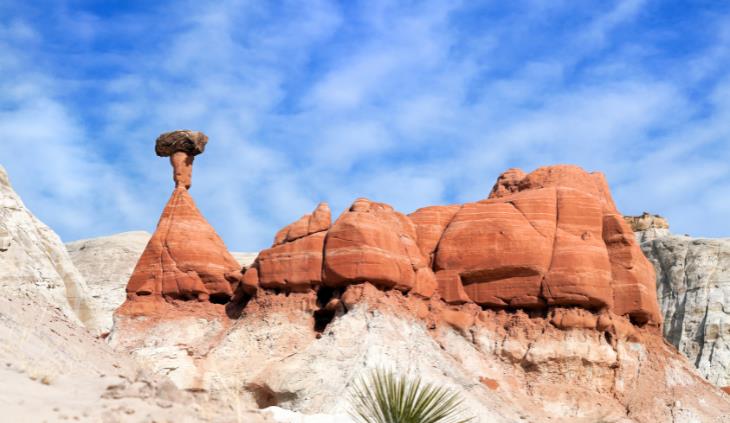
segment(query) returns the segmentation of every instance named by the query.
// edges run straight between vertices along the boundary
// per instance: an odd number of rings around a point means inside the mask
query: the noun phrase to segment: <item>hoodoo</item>
[[[155,314],[165,310],[160,306],[167,302],[194,300],[202,302],[224,303],[229,301],[233,293],[231,285],[225,278],[225,273],[237,270],[240,266],[229,252],[220,237],[201,214],[188,191],[191,185],[193,158],[202,153],[208,140],[207,136],[201,132],[185,130],[163,133],[156,141],[156,155],[170,158],[176,187],[163,211],[155,232],[151,238],[137,264],[127,286],[127,301],[119,308],[118,313],[137,314]]]

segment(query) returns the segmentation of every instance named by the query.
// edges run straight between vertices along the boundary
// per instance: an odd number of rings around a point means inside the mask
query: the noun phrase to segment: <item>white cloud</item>
[[[620,1],[600,12],[580,10],[586,20],[572,27],[569,36],[530,32],[533,25],[543,31],[546,17],[572,12],[571,2],[530,2],[532,9],[468,27],[460,20],[471,3],[426,2],[417,7],[382,1],[352,6],[324,2],[292,3],[280,10],[265,2],[218,2],[188,2],[166,11],[165,19],[155,15],[125,15],[112,20],[83,15],[84,27],[71,37],[84,42],[94,57],[81,60],[110,68],[109,74],[87,79],[81,71],[72,84],[50,64],[43,31],[18,19],[0,25],[0,64],[11,77],[0,83],[0,132],[10,136],[2,144],[0,158],[27,204],[68,239],[125,230],[152,229],[171,188],[169,165],[152,153],[152,142],[160,132],[176,128],[203,129],[212,139],[205,154],[196,159],[192,192],[200,208],[234,250],[252,250],[268,246],[277,229],[313,209],[320,200],[329,200],[336,214],[361,195],[389,203],[406,212],[428,204],[483,199],[500,172],[515,165],[529,170],[544,164],[569,162],[606,172],[620,209],[634,214],[645,209],[667,215],[677,231],[726,236],[730,231],[721,216],[730,204],[726,196],[730,103],[727,95],[730,79],[726,74],[728,38],[720,17],[714,24],[715,44],[698,50],[690,60],[690,75],[654,72],[645,66],[643,45],[615,46],[615,34],[640,21],[642,1]],[[116,36],[145,41],[133,50],[100,54],[88,45]],[[91,111],[68,97],[94,93]],[[709,80],[716,84],[703,95],[692,83]]]

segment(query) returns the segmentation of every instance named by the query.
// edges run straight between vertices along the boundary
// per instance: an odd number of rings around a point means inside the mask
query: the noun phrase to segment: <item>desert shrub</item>
[[[361,379],[353,385],[350,394],[351,408],[348,413],[359,423],[463,423],[470,422],[474,419],[464,417],[463,400],[458,393],[446,388],[423,382],[420,378],[408,378],[404,376],[398,376],[391,372],[376,368],[368,377]]]

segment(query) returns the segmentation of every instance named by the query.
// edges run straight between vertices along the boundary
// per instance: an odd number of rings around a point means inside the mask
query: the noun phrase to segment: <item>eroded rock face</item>
[[[717,386],[725,387],[730,386],[730,313],[727,306],[730,295],[730,238],[706,239],[671,234],[667,232],[658,234],[637,232],[637,238],[647,238],[640,246],[656,270],[656,290],[664,320],[664,337],[693,363],[705,378]],[[649,227],[646,232],[652,232],[657,230]]]
[[[61,310],[69,321],[82,324],[94,332],[101,330],[101,325],[97,318],[97,303],[92,297],[84,279],[74,266],[59,236],[32,214],[25,206],[13,189],[4,168],[0,167],[0,292],[11,291],[16,295],[22,294],[31,297],[39,297],[45,299],[46,303]]]
[[[349,406],[346,394],[352,381],[381,366],[456,390],[475,421],[496,422],[609,421],[646,423],[663,422],[720,421],[730,413],[729,397],[700,378],[686,360],[663,342],[657,326],[634,327],[628,319],[608,312],[597,314],[578,308],[554,308],[547,317],[531,317],[521,311],[513,312],[486,310],[471,304],[455,307],[433,298],[426,300],[394,290],[384,291],[368,283],[347,286],[339,299],[334,320],[321,332],[316,331],[317,295],[312,291],[285,295],[263,290],[249,301],[244,314],[232,322],[225,314],[203,320],[199,315],[181,314],[175,321],[122,319],[109,339],[114,348],[125,351],[159,373],[166,373],[179,387],[221,399],[223,405],[245,408],[277,406],[306,413],[345,413]]]
[[[357,199],[348,211],[341,215],[327,234],[325,246],[324,284],[331,287],[342,287],[352,283],[367,281],[387,289],[393,288],[405,291],[410,290],[415,284],[417,270],[427,266],[427,261],[420,252],[416,241],[417,237],[414,224],[404,215],[394,210],[390,206],[365,199]]]
[[[210,301],[224,303],[228,301],[233,294],[230,284],[224,277],[226,272],[234,271],[240,266],[226,248],[222,240],[202,216],[187,190],[179,187],[174,191],[163,212],[156,230],[136,266],[127,286],[128,302],[152,303],[162,300],[187,300]]]
[[[148,232],[142,231],[120,233],[109,236],[80,240],[66,244],[66,248],[73,263],[86,281],[90,295],[98,304],[96,316],[102,332],[107,332],[111,329],[113,312],[126,300],[126,293],[125,288],[134,269],[151,236]]]
[[[638,323],[660,322],[653,286],[653,270],[641,253],[630,229],[616,210],[603,176],[596,173],[590,174],[575,166],[552,166],[539,169],[527,175],[513,169],[499,177],[489,199],[463,205],[446,226],[436,246],[430,254],[434,254],[434,269],[441,282],[441,292],[459,292],[459,282],[470,301],[489,307],[540,308],[547,306],[578,306],[593,310],[610,309],[621,315],[628,315]],[[463,294],[445,296],[448,301],[463,302]],[[419,211],[413,214],[416,222],[423,221]],[[434,231],[430,223],[426,230]]]
[[[331,223],[331,213],[328,203],[320,203],[312,213],[301,217],[299,220],[285,227],[276,234],[273,246],[279,245],[284,243],[293,241],[311,234],[329,230]]]
[[[396,289],[427,297],[437,295],[450,304],[475,303],[484,307],[541,310],[551,307],[578,306],[595,312],[606,310],[630,317],[637,324],[659,324],[661,319],[655,297],[653,269],[641,252],[628,225],[617,211],[602,174],[590,174],[575,166],[550,166],[526,174],[513,168],[498,178],[489,199],[461,205],[426,207],[406,216],[385,204],[359,198],[330,228],[330,212],[325,203],[277,233],[273,247],[262,251],[251,269],[229,275],[229,279],[252,295],[257,287],[302,292],[322,286],[337,289],[367,281],[383,289]]]

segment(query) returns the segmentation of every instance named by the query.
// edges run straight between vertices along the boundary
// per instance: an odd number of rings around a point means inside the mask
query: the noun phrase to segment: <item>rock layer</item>
[[[121,318],[109,340],[114,347],[130,354],[157,372],[167,374],[181,388],[219,399],[223,406],[246,408],[275,406],[306,413],[347,413],[350,384],[374,369],[383,367],[455,390],[475,421],[502,423],[522,421],[544,423],[556,421],[589,422],[606,421],[644,423],[665,422],[726,422],[730,411],[730,398],[695,374],[690,363],[662,341],[657,327],[636,328],[628,319],[608,313],[597,314],[577,308],[554,308],[547,317],[529,317],[526,313],[484,310],[474,305],[450,306],[436,299],[426,300],[394,290],[384,291],[368,283],[346,286],[334,311],[336,318],[320,332],[316,331],[318,299],[314,291],[287,294],[263,291],[249,301],[243,314],[234,321],[221,311],[204,315],[179,312],[175,320]]]

